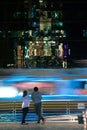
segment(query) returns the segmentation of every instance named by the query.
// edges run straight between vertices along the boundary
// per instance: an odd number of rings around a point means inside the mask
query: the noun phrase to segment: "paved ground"
[[[84,130],[83,124],[80,124],[71,122],[65,123],[67,122],[46,122],[44,125],[40,124],[36,124],[36,122],[32,122],[27,125],[22,125],[19,123],[0,123],[0,130]]]

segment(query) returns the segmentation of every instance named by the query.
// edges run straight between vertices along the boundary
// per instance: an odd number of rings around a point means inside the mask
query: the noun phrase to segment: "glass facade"
[[[86,38],[86,26],[81,25],[81,20],[83,20],[84,19],[86,14],[82,17],[80,19],[79,15],[79,11],[77,8],[77,14],[75,13],[72,14],[71,5],[75,8],[74,12],[76,11],[77,3],[73,2],[72,1],[72,5],[68,0],[67,2],[59,0],[59,1],[54,0],[56,1],[50,0],[51,1],[43,0],[33,0],[35,1],[27,0],[17,0],[13,2],[10,0],[7,1],[9,2],[2,2],[1,1],[2,5],[7,6],[7,9],[3,8],[2,7],[0,12],[2,12],[4,17],[0,17],[1,22],[0,29],[0,40],[2,44],[1,46],[2,46],[0,50],[0,67],[6,67],[27,68],[65,68],[69,67],[69,63],[72,67],[72,59],[76,60],[76,55],[78,58],[79,48],[76,50],[73,49],[80,44],[82,38]],[[6,53],[1,52],[4,47],[5,46],[9,46],[5,52]],[[79,8],[82,10],[83,6],[83,4],[81,8],[81,4],[78,4]],[[81,57],[83,58],[85,54]],[[79,18],[78,20],[75,18]],[[78,40],[80,40],[79,44]],[[71,18],[72,15],[72,20]]]
[[[16,3],[17,5],[17,8],[14,3],[15,10],[12,10],[12,12],[7,20],[10,25],[7,26],[9,26],[4,35],[3,29],[0,33],[4,37],[6,37],[6,32],[7,34],[8,39],[12,39],[13,49],[12,47],[13,53],[13,61],[9,62],[7,61],[5,66],[8,67],[12,66],[12,65],[18,68],[67,68],[67,54],[68,46],[66,42],[65,44],[63,40],[66,36],[66,32],[63,28],[62,14],[63,15],[62,11],[60,7],[56,10],[55,8],[55,4],[51,1],[50,5],[47,1],[31,1],[26,0],[26,1],[19,1]],[[9,7],[12,6],[13,2],[9,1]],[[29,3],[30,1],[31,5],[30,7]],[[21,5],[20,7],[18,6]]]

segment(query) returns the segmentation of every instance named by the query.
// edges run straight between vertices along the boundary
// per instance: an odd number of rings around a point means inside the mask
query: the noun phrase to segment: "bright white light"
[[[44,0],[39,0],[40,3],[44,2],[42,1]]]
[[[15,87],[9,86],[0,86],[0,98],[7,98],[14,97],[18,95],[18,91]]]

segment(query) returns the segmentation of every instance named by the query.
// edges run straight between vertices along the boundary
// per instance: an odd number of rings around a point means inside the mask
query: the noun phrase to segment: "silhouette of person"
[[[41,92],[38,91],[38,87],[34,87],[34,91],[31,96],[32,101],[34,102],[35,110],[36,113],[38,117],[38,119],[37,123],[40,123],[40,120],[42,120],[42,124],[46,123],[45,122],[45,120],[43,116],[42,115],[42,110],[41,112],[42,108],[42,101],[41,103],[42,97]]]
[[[27,125],[29,123],[25,123],[25,119],[28,113],[30,102],[30,97],[28,95],[26,90],[24,90],[23,93],[22,106],[22,120],[21,124],[23,125]]]

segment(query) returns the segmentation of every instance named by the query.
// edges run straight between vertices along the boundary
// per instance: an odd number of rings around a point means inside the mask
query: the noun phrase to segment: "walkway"
[[[32,122],[27,125],[22,125],[19,123],[0,123],[0,130],[84,130],[83,124],[79,124],[75,122],[76,123],[71,122],[65,123],[67,122],[46,122],[44,125],[40,124],[36,124],[36,122]]]

